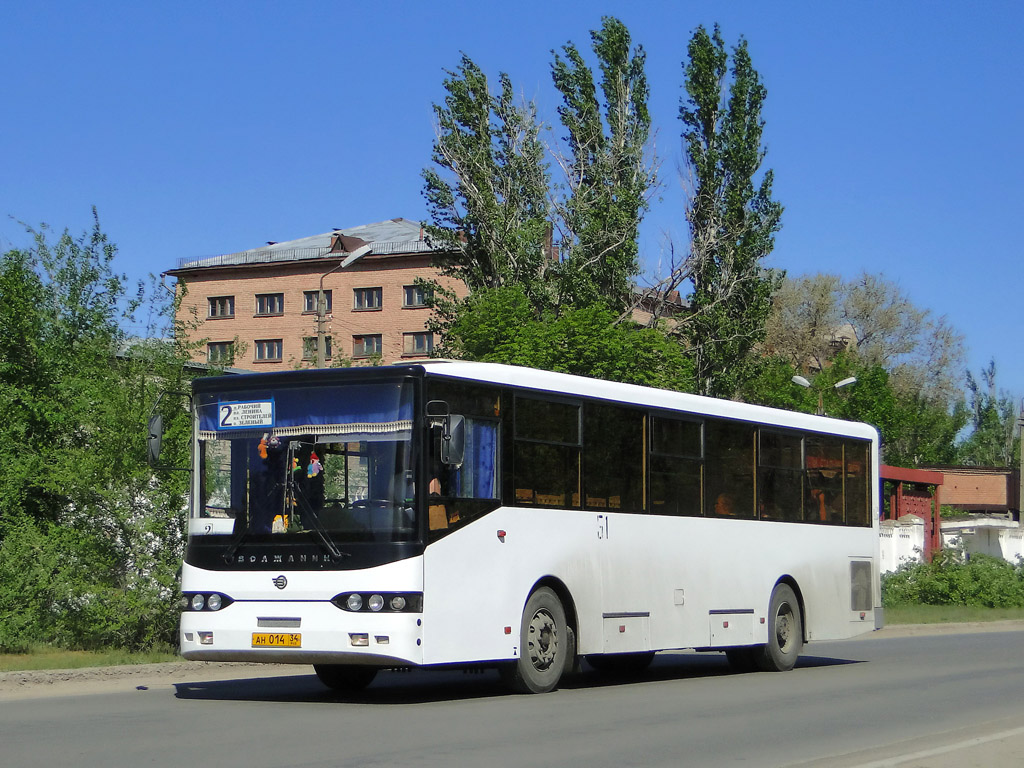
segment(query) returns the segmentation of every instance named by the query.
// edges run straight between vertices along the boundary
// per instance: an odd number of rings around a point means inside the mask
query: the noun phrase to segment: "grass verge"
[[[92,667],[153,663],[181,660],[177,654],[169,650],[157,650],[146,652],[131,652],[120,650],[94,651],[69,651],[46,647],[41,647],[28,653],[10,654],[0,654],[0,672],[39,670],[72,669]]]
[[[1010,620],[1024,620],[1024,608],[991,608],[966,606],[910,605],[885,608],[885,624],[918,624],[982,622]]]

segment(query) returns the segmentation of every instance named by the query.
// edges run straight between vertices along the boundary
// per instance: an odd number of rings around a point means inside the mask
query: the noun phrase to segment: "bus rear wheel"
[[[557,595],[550,588],[542,587],[532,593],[526,604],[521,621],[519,659],[502,670],[503,677],[513,690],[523,693],[546,693],[556,688],[567,666],[572,644],[567,627],[564,609]]]
[[[756,654],[757,667],[763,671],[788,671],[794,667],[803,646],[803,631],[799,604],[793,590],[789,585],[781,583],[773,590],[769,605],[768,643]]]
[[[360,691],[370,684],[376,676],[377,668],[369,666],[314,664],[314,670],[319,680],[326,686],[334,690],[346,692]]]

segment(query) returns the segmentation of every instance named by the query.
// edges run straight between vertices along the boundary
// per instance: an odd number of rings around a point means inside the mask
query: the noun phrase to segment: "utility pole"
[[[1021,447],[1021,455],[1019,472],[1018,507],[1018,519],[1024,507],[1024,398],[1022,398],[1021,405],[1018,415],[1018,423]]]
[[[320,276],[319,284],[316,319],[317,347],[315,363],[317,368],[325,367],[326,355],[326,335],[325,331],[326,313],[326,302],[324,288],[324,278],[336,271],[346,268],[372,250],[372,245],[366,244],[349,253],[340,263]]]

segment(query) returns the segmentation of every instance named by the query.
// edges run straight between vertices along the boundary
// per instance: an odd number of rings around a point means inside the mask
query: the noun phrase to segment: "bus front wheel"
[[[519,659],[502,670],[504,679],[515,691],[523,693],[546,693],[556,688],[567,666],[572,644],[568,632],[564,609],[557,595],[550,588],[542,587],[531,594],[526,604],[521,622]]]
[[[322,664],[314,664],[314,670],[317,677],[325,686],[338,691],[353,692],[361,690],[368,686],[376,676],[377,668],[369,666]]]
[[[793,668],[802,649],[803,643],[803,632],[799,604],[792,588],[788,584],[780,583],[773,590],[769,605],[768,643],[756,654],[757,667],[763,671],[787,671]]]

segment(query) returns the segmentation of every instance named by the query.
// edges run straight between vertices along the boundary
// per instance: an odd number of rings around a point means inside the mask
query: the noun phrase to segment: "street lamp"
[[[336,271],[346,268],[370,252],[373,247],[369,244],[365,244],[348,254],[340,263],[320,276],[317,303],[317,342],[316,367],[320,368],[324,366],[326,355],[326,344],[324,326],[326,314],[326,303],[323,285],[325,277]]]
[[[802,387],[807,388],[816,389],[818,393],[818,402],[817,415],[824,415],[823,402],[823,392],[821,388],[813,386],[811,382],[806,378],[800,375],[796,375],[791,378],[792,382]],[[833,388],[837,390],[853,384],[857,381],[856,377],[848,377],[834,384]]]

